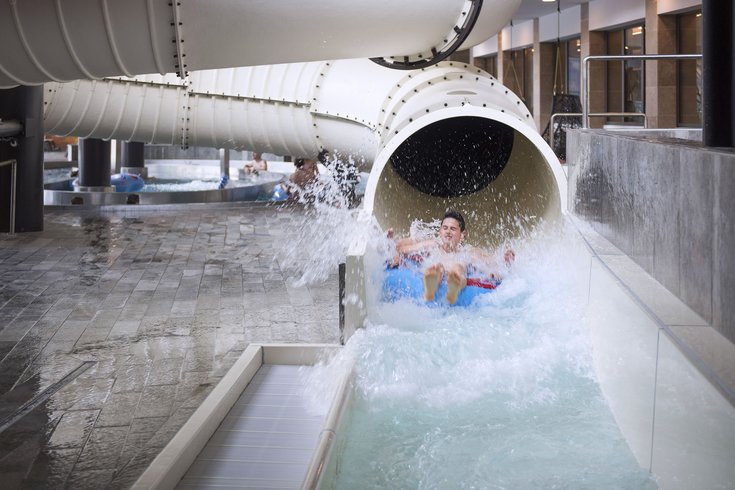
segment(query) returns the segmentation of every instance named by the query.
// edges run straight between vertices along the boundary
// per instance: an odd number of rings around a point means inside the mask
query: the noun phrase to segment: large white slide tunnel
[[[414,73],[391,98],[388,111],[390,122],[386,123],[380,149],[376,156],[365,196],[365,208],[375,216],[384,228],[393,228],[400,234],[407,233],[413,219],[429,221],[441,216],[447,207],[454,207],[463,213],[471,230],[470,241],[479,245],[495,245],[532,227],[540,221],[557,218],[563,213],[566,200],[566,179],[556,157],[537,131],[528,110],[519,98],[490,76],[476,69],[460,70],[452,62],[437,68]]]
[[[431,59],[466,38],[463,47],[479,43],[498,32],[520,5],[520,0],[369,0],[303,2],[282,0],[24,0],[0,2],[0,88],[115,76],[132,76],[148,73],[176,73],[184,77],[191,71],[220,68],[335,59],[385,57],[411,61]]]
[[[384,229],[393,228],[401,235],[406,235],[413,220],[431,221],[442,216],[450,206],[464,213],[469,232],[468,240],[477,245],[495,247],[528,231],[542,220],[554,220],[562,214],[566,196],[566,181],[560,167],[534,129],[498,110],[465,106],[440,111],[405,128],[379,154],[374,165],[365,199],[365,207],[374,215]]]
[[[447,206],[454,206],[465,213],[472,230],[480,230],[473,241],[488,244],[513,236],[536,221],[561,215],[566,196],[566,181],[556,158],[534,128],[531,116],[518,97],[486,73],[462,63],[446,62],[421,70],[389,70],[367,60],[342,60],[194,72],[185,85],[174,77],[148,76],[133,78],[46,84],[45,124],[48,132],[98,138],[111,138],[158,143],[252,149],[299,156],[314,156],[323,148],[353,156],[368,167],[375,162],[366,192],[365,207],[384,225],[405,233],[413,219],[429,219],[440,215]]]
[[[205,146],[236,149],[254,149],[278,154],[313,157],[323,148],[358,155],[372,162],[377,144],[376,128],[382,99],[388,88],[402,72],[387,69],[367,60],[347,60],[335,62],[314,62],[193,72],[185,84],[173,76],[154,75],[93,81],[83,80],[67,83],[48,82],[45,86],[44,123],[47,133],[187,146]],[[360,74],[366,78],[356,87]]]

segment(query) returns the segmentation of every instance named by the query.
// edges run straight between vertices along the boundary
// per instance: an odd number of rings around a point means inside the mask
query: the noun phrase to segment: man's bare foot
[[[455,270],[451,270],[453,271],[448,272],[447,279],[447,300],[449,304],[455,304],[461,291],[466,285],[467,282],[465,277]]]
[[[441,264],[435,264],[427,268],[424,274],[424,289],[425,287],[424,296],[426,301],[432,301],[434,300],[444,272]]]

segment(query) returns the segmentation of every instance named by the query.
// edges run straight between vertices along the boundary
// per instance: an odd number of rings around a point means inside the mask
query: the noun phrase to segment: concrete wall
[[[669,137],[672,133],[583,130],[571,130],[567,136],[567,147],[569,182],[569,210],[591,223],[595,229],[618,247],[731,341],[735,342],[735,248],[735,151],[704,148],[696,140],[696,132],[687,132],[688,140]]]

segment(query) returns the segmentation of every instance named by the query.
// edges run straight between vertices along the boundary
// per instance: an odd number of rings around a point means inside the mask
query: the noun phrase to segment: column
[[[672,128],[677,126],[677,62],[665,60],[645,62],[645,111],[649,128]],[[672,15],[659,16],[657,12],[658,0],[646,0],[645,42],[645,52],[652,54],[675,54],[677,50],[676,27],[676,17]]]
[[[148,177],[147,170],[145,166],[145,161],[144,154],[145,144],[141,142],[123,141],[121,145],[120,159],[121,159],[120,171],[123,173],[127,173],[140,175],[144,179]]]
[[[17,160],[15,218],[15,232],[43,231],[43,86],[24,87],[24,86],[0,91],[0,119],[20,122],[23,128],[21,133],[14,138],[15,147],[8,141],[0,142],[0,161]],[[10,232],[10,210],[11,170],[10,166],[0,167],[0,231]]]
[[[605,62],[596,61],[589,64],[588,80],[589,84],[588,103],[588,113],[601,112],[607,111],[607,95],[605,79],[606,75]],[[594,31],[589,31],[589,3],[584,3],[580,5],[581,9],[581,46],[580,59],[584,60],[585,57],[593,55],[606,55],[606,44],[604,32]],[[594,128],[601,128],[605,122],[604,118],[590,118],[589,127]],[[581,65],[581,70],[584,70],[584,65]],[[580,101],[584,105],[585,101]]]
[[[220,178],[219,187],[220,189],[225,188],[229,180],[230,168],[230,148],[220,148],[218,152],[219,153],[220,167]]]
[[[703,73],[702,77],[703,87],[703,144],[709,147],[732,147],[735,142],[735,112],[733,108],[733,97],[735,97],[735,69],[733,41],[733,9],[732,0],[702,0],[702,12],[703,58],[702,63]]]
[[[504,75],[505,77],[504,68],[505,61],[504,58],[504,33],[505,29],[502,29],[497,35],[497,46],[496,65],[497,79],[500,83],[504,85]]]
[[[78,190],[98,192],[114,192],[114,188],[111,184],[111,148],[110,141],[92,138],[84,138],[79,140],[79,183]]]

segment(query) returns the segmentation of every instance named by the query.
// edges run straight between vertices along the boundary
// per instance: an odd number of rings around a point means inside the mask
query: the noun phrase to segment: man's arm
[[[396,241],[395,254],[392,259],[388,262],[388,266],[392,268],[399,266],[402,258],[418,253],[430,250],[439,246],[435,240],[430,239],[419,241],[409,237],[399,239]],[[387,232],[387,237],[391,240],[394,236],[394,231],[391,227]]]
[[[418,241],[411,238],[403,238],[398,241],[396,245],[396,250],[398,254],[406,256],[427,251],[437,248],[439,243],[434,239],[430,239]]]
[[[495,256],[490,254],[479,248],[473,247],[470,252],[473,265],[489,277],[500,279],[502,278],[501,270],[504,268],[502,266],[498,261]],[[512,249],[508,248],[504,252],[503,258],[506,266],[509,267],[515,259],[515,253]]]

